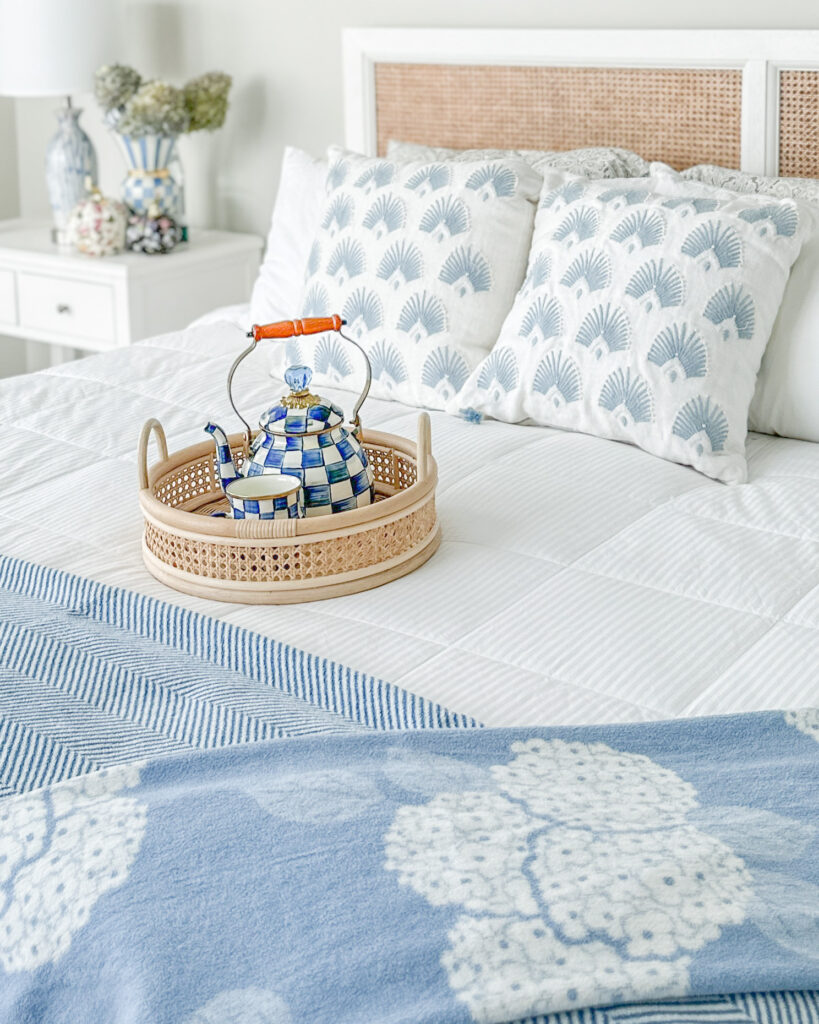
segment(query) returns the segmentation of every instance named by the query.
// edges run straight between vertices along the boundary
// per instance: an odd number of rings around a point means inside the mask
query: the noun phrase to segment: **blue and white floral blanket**
[[[819,712],[799,712],[591,728],[370,732],[289,739],[182,755],[103,770],[0,802],[2,909],[0,916],[0,1020],[6,1024],[436,1024],[513,1021],[595,1005],[643,1002],[641,1007],[557,1016],[556,1021],[813,1021],[819,1004],[819,927]],[[754,991],[780,994],[650,1006],[654,1000]]]

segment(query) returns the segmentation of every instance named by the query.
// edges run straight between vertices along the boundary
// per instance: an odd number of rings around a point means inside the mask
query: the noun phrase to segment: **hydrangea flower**
[[[433,905],[455,905],[461,908],[441,961],[455,993],[478,1022],[521,1018],[583,1006],[678,996],[688,991],[691,954],[719,938],[723,928],[743,922],[752,894],[752,874],[728,845],[687,820],[698,805],[695,787],[647,757],[617,751],[605,745],[535,739],[512,744],[513,760],[490,768],[493,786],[483,791],[436,794],[427,804],[400,806],[385,839],[386,867]]]
[[[97,70],[94,80],[94,93],[98,102],[106,114],[124,105],[138,89],[141,83],[141,77],[138,72],[131,67],[115,63],[111,65],[104,65]]]
[[[184,87],[185,102],[189,115],[189,132],[202,130],[214,131],[223,125],[228,107],[228,94],[232,84],[232,77],[222,72],[209,72],[189,81]]]
[[[116,127],[119,132],[126,135],[139,136],[149,134],[174,135],[186,132],[189,126],[189,116],[185,101],[184,91],[165,82],[156,80],[143,83],[124,105]]]

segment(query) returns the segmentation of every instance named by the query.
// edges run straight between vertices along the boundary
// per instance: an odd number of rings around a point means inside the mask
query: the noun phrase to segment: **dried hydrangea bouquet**
[[[101,67],[95,75],[95,95],[104,113],[105,121],[119,143],[129,169],[123,185],[123,199],[130,208],[141,215],[153,207],[184,224],[184,194],[176,141],[181,134],[205,130],[214,131],[224,124],[232,78],[221,72],[207,72],[179,88],[163,80],[143,81],[137,70],[123,65],[113,64]]]

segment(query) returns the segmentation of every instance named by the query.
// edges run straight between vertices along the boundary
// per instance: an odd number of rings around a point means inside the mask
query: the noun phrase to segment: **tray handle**
[[[154,418],[147,420],[142,429],[139,440],[137,460],[140,488],[145,490],[149,485],[147,454],[148,445],[152,433],[155,435],[161,458],[164,462],[168,457],[168,450],[165,432],[160,422]]]
[[[429,414],[423,411],[419,416],[417,438],[417,481],[421,482],[426,479],[429,474],[429,462],[431,455],[431,424]]]

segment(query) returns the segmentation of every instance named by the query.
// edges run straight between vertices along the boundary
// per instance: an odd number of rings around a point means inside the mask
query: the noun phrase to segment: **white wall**
[[[223,69],[234,75],[232,106],[225,128],[214,136],[197,135],[183,140],[190,222],[265,233],[275,190],[282,147],[289,142],[319,154],[330,142],[342,140],[342,117],[340,33],[342,26],[610,27],[819,28],[819,4],[814,0],[690,0],[683,3],[653,0],[477,0],[285,0],[126,0],[127,58],[145,75],[164,75],[179,80],[209,69]],[[18,99],[15,103],[20,212],[25,216],[49,215],[42,170],[44,146],[53,129],[52,101]],[[77,98],[87,108],[82,121],[97,145],[103,189],[116,194],[123,171],[122,159],[102,127],[92,97]],[[0,168],[0,205],[9,187],[10,171]],[[0,106],[0,154],[3,146],[3,110]]]

